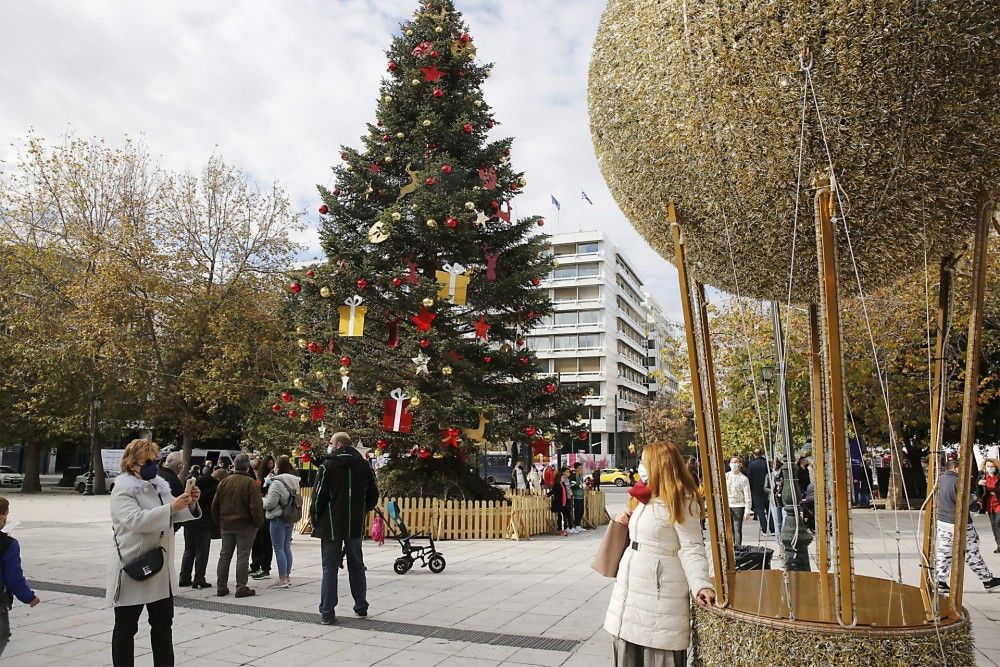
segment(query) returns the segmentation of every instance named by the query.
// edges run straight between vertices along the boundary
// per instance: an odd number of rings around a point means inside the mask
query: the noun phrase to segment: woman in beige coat
[[[638,473],[649,494],[646,502],[632,502],[630,511],[615,518],[629,527],[629,543],[620,563],[604,626],[613,637],[613,664],[617,666],[680,667],[686,665],[690,636],[690,596],[700,604],[709,605],[715,601],[715,591],[709,579],[705,548],[700,525],[700,503],[696,484],[675,446],[664,441],[645,446]]]
[[[115,607],[115,622],[112,640],[112,664],[118,667],[134,665],[134,638],[138,629],[138,621],[144,605],[148,611],[153,662],[157,667],[174,664],[172,638],[173,592],[177,587],[177,578],[174,568],[174,524],[200,517],[198,488],[174,498],[166,481],[157,475],[157,444],[144,440],[133,440],[123,451],[120,474],[115,480],[110,505],[114,539],[107,571],[107,602]],[[122,571],[122,566],[159,547],[164,549],[162,570],[147,579],[138,582]]]

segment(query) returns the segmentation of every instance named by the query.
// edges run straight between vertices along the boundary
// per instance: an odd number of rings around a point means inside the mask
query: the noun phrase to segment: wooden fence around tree
[[[432,534],[435,540],[465,539],[470,540],[511,539],[528,539],[533,535],[555,532],[555,515],[550,511],[550,499],[543,493],[527,491],[508,492],[506,501],[480,501],[444,500],[433,498],[396,498],[401,516],[411,534]],[[608,522],[608,515],[605,508],[605,494],[601,491],[586,491],[585,510],[582,522],[586,528],[595,528]],[[311,531],[308,514],[312,493],[312,488],[302,488],[305,514],[296,527],[297,532],[305,534]],[[366,518],[365,537],[369,537],[374,516],[373,512]],[[379,505],[385,515],[388,498],[379,498]]]

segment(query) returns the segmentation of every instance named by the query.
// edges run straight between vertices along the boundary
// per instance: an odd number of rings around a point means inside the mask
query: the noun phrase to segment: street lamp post
[[[770,406],[771,404],[771,390],[774,372],[774,368],[770,366],[763,366],[761,369],[761,377],[765,385],[766,399],[766,407],[767,425],[768,429],[766,443],[767,451],[769,456],[773,453],[772,440],[773,427],[772,423]]]
[[[90,470],[87,479],[86,489],[84,495],[90,496],[94,495],[94,483],[95,475],[100,458],[100,451],[98,448],[98,416],[100,407],[102,403],[100,398],[93,396],[91,403],[91,455]]]

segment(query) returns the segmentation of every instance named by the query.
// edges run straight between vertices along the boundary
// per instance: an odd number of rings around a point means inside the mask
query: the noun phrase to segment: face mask
[[[729,466],[731,471],[735,473],[736,472],[738,472],[740,465],[737,463],[730,463]]]
[[[147,481],[151,480],[157,476],[158,467],[155,461],[148,461],[140,467],[139,472],[142,479]]]
[[[644,464],[640,462],[637,470],[640,481],[644,484],[648,484],[648,472]]]
[[[994,466],[987,466],[986,469],[988,473],[992,474],[996,474],[997,470],[998,469]]]

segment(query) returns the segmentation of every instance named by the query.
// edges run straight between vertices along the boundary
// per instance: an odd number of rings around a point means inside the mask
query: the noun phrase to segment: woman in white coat
[[[114,542],[111,546],[112,554],[107,570],[107,602],[114,606],[115,622],[112,640],[112,663],[117,667],[134,665],[134,640],[143,606],[147,608],[153,661],[155,667],[174,665],[172,638],[173,592],[177,587],[177,577],[174,568],[174,524],[194,519],[200,516],[198,488],[174,498],[166,481],[157,475],[157,444],[144,440],[132,440],[124,450],[121,465],[121,473],[115,480],[110,505]],[[162,569],[148,579],[137,581],[121,570],[124,565],[159,547],[164,549]]]
[[[629,542],[621,559],[604,626],[613,635],[613,664],[617,666],[680,667],[686,665],[690,638],[690,595],[702,606],[714,603],[715,591],[708,577],[708,568],[700,522],[701,506],[696,484],[675,446],[664,441],[645,446],[638,472],[640,479],[649,490],[644,502],[632,500],[629,512],[620,514],[615,521],[628,524]]]

